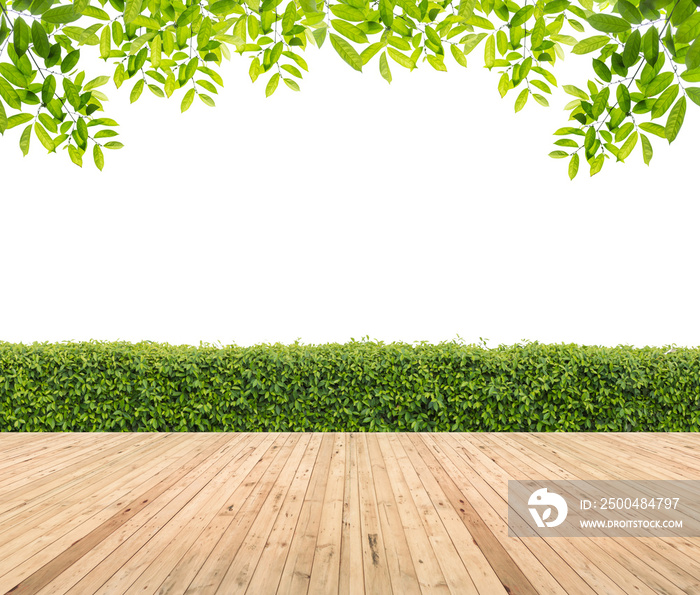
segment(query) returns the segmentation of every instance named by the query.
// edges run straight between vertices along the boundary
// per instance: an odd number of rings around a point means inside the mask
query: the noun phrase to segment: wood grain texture
[[[700,537],[626,538],[517,538],[507,535],[508,479],[588,480],[617,479],[700,480],[700,434],[684,433],[431,433],[128,433],[38,434],[0,434],[0,593],[43,595],[143,594],[294,595],[340,594],[403,595],[431,593],[467,595],[526,594],[700,594]]]

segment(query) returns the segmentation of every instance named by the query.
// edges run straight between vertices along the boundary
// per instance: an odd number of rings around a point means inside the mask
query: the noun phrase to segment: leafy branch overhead
[[[518,87],[514,110],[519,112],[530,98],[547,107],[547,97],[558,84],[551,68],[566,55],[562,46],[569,46],[573,54],[592,54],[593,76],[584,89],[569,84],[561,87],[574,98],[566,107],[570,124],[557,130],[553,158],[567,158],[569,178],[575,178],[583,156],[594,176],[610,157],[623,162],[640,143],[644,162],[649,164],[653,153],[649,134],[673,142],[682,127],[688,99],[700,105],[700,88],[688,84],[700,82],[700,0],[603,0],[594,7],[593,0],[580,0],[580,7],[567,0],[525,0],[523,7],[512,0],[342,0],[336,4],[321,0],[227,0],[91,0],[0,0],[0,134],[19,126],[19,147],[25,156],[34,137],[49,152],[66,149],[71,160],[81,166],[87,151],[100,171],[104,166],[104,149],[119,149],[115,121],[102,115],[107,96],[99,89],[112,80],[118,89],[127,83],[132,103],[146,90],[163,99],[179,92],[183,113],[197,98],[211,107],[223,82],[215,68],[233,52],[249,57],[251,81],[263,80],[268,98],[282,83],[295,92],[308,67],[302,55],[309,44],[321,47],[326,41],[349,66],[361,72],[376,56],[381,76],[390,83],[395,65],[412,70],[426,63],[437,71],[447,71],[446,56],[466,68],[468,54],[482,44],[485,68],[499,72],[498,89],[502,97]],[[82,52],[97,51],[109,73],[89,80],[79,68]]]

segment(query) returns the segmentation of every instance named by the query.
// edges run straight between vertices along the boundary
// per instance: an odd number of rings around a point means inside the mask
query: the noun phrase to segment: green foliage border
[[[499,71],[498,89],[502,97],[520,86],[514,111],[522,110],[529,97],[544,107],[558,83],[550,68],[565,57],[564,46],[576,54],[598,53],[591,61],[595,76],[583,89],[571,84],[561,87],[574,98],[566,107],[571,125],[558,129],[552,158],[568,159],[568,175],[572,180],[578,173],[582,155],[592,176],[599,172],[608,158],[623,163],[640,143],[645,164],[654,156],[649,134],[674,142],[686,116],[687,98],[700,105],[700,88],[687,85],[700,82],[700,0],[585,0],[578,6],[568,0],[526,1],[522,6],[513,0],[342,0],[336,4],[319,0],[227,0],[97,0],[98,7],[89,0],[0,0],[0,133],[21,125],[20,150],[27,155],[33,137],[50,153],[63,149],[78,167],[91,146],[93,163],[102,171],[105,149],[120,149],[116,120],[100,115],[108,98],[101,88],[112,79],[117,88],[130,81],[130,101],[135,103],[146,89],[161,99],[182,91],[181,111],[189,110],[196,97],[210,107],[224,81],[214,68],[234,52],[250,57],[249,78],[266,80],[265,95],[270,97],[281,83],[296,92],[308,66],[302,55],[309,44],[321,47],[327,39],[342,60],[359,72],[377,55],[381,77],[392,82],[391,63],[413,70],[426,61],[435,70],[446,71],[446,55],[465,68],[468,54],[483,42],[485,67]],[[78,69],[82,51],[92,47],[113,71],[85,82],[85,72]],[[571,33],[585,33],[589,28],[597,33],[579,40]],[[650,121],[638,121],[648,113]]]
[[[344,344],[306,345],[208,346],[192,347],[153,343],[97,342],[24,345],[0,342],[0,431],[437,431],[700,431],[700,349],[631,348],[622,346],[614,348],[530,343],[494,349],[457,343],[415,344],[354,341]]]

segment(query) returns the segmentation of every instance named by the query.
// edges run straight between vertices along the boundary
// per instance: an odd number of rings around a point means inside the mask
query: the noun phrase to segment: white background
[[[270,99],[263,97],[267,76],[253,85],[247,75],[248,59],[235,55],[222,68],[225,85],[213,110],[197,100],[188,113],[180,115],[180,93],[169,100],[156,99],[147,89],[137,104],[129,105],[130,80],[117,92],[112,83],[102,89],[111,97],[105,115],[119,120],[124,150],[106,152],[105,172],[99,173],[87,155],[82,171],[63,154],[49,156],[34,137],[29,156],[23,158],[18,147],[19,127],[0,139],[0,252],[2,259],[0,302],[0,340],[12,342],[146,340],[198,346],[200,342],[247,346],[262,343],[345,343],[352,338],[408,342],[488,339],[489,347],[528,341],[598,345],[699,346],[700,324],[697,289],[700,206],[697,178],[699,108],[690,102],[682,132],[674,144],[650,135],[655,152],[650,168],[643,164],[640,144],[624,165],[608,159],[602,171],[591,179],[584,159],[577,179],[568,181],[566,160],[549,159],[556,128],[568,125],[567,95],[556,89],[547,109],[531,100],[517,115],[512,108],[520,87],[501,99],[496,89],[500,74],[483,69],[483,42],[469,57],[466,71],[447,56],[448,73],[437,73],[424,61],[412,74],[390,61],[395,81],[390,86],[378,75],[378,56],[360,74],[346,65],[327,42],[320,51],[310,46],[300,94],[282,85]],[[560,83],[586,88],[591,56],[570,55],[553,70]],[[102,72],[92,67],[87,79]]]

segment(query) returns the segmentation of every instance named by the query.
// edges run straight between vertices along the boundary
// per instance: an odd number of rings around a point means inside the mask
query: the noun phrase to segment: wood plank
[[[360,521],[362,537],[363,561],[365,589],[366,593],[379,593],[390,595],[393,591],[388,571],[386,553],[377,506],[377,502],[368,450],[366,434],[360,433],[357,440],[359,493],[360,497]]]
[[[421,591],[417,579],[413,561],[402,523],[391,481],[386,469],[397,463],[396,459],[388,443],[386,434],[367,434],[368,450],[376,496],[382,535],[383,535],[389,575],[394,593],[405,595],[412,593],[419,595]],[[380,446],[380,441],[386,446],[383,450]]]
[[[108,509],[105,514],[97,515],[94,519],[101,524],[93,527],[94,523],[87,525],[88,532],[71,543],[59,543],[57,552],[48,552],[46,547],[41,553],[52,557],[28,577],[22,576],[21,582],[15,585],[12,591],[14,595],[34,593],[42,588],[96,545],[145,507],[147,504],[180,480],[205,460],[208,455],[218,447],[218,441],[207,444],[203,442],[194,448],[190,447],[187,461],[177,460],[161,467],[158,473],[129,493],[125,494],[126,498],[114,508]],[[4,584],[8,576],[10,584],[16,581],[16,577],[10,573],[0,579],[0,590],[4,589]],[[76,532],[71,530],[68,535]],[[226,441],[226,435],[221,438]]]
[[[315,594],[334,594],[338,592],[339,578],[344,486],[346,437],[343,433],[335,433],[333,447],[322,507],[309,582],[309,592]]]
[[[596,592],[615,593],[624,593],[623,587],[605,574],[597,564],[606,555],[610,554],[606,547],[600,547],[605,553],[589,550],[587,555],[586,548],[581,549],[577,547],[585,540],[600,545],[602,538],[576,537],[578,538],[545,538],[544,541],[565,560],[568,564],[555,564],[549,559],[543,558],[539,547],[530,547],[533,552],[551,571],[567,592],[582,592],[586,589],[592,589]],[[551,472],[547,466],[539,463],[537,458],[530,453],[521,455],[518,451],[503,444],[505,440],[497,441],[485,435],[476,438],[484,443],[479,446],[490,460],[511,475],[517,474],[521,478],[578,480],[576,476],[568,472],[558,476]],[[524,542],[529,546],[537,546],[541,540],[528,539]],[[581,580],[586,581],[585,586],[580,584]],[[573,577],[571,568],[576,573]],[[616,547],[624,541],[620,540]],[[580,577],[577,582],[576,576]]]
[[[321,514],[326,487],[327,478],[334,446],[334,433],[328,433],[323,436],[321,445],[309,486],[304,500],[295,532],[280,580],[277,593],[281,595],[302,595],[307,593],[312,569]]]
[[[262,477],[286,439],[283,434],[260,434],[261,440],[257,439],[251,442],[252,450],[247,449],[247,455],[233,474],[226,490],[222,492],[223,500],[212,506],[213,517],[209,518],[205,528],[200,532],[171,570],[158,589],[157,593],[180,594],[185,592],[220,539],[230,526],[236,514],[243,506],[259,480]],[[170,558],[173,562],[175,557]]]
[[[402,459],[396,458],[396,465],[389,465],[390,469],[396,466],[405,468],[404,477],[408,474],[412,477],[416,489],[411,491],[420,501],[413,500],[417,507],[427,508],[429,502],[433,505],[468,573],[469,580],[465,580],[465,585],[473,584],[478,593],[506,593],[505,589],[455,509],[451,505],[436,479],[428,470],[421,458],[410,459],[401,445],[397,435],[391,435],[387,441],[395,454],[400,453]],[[432,542],[433,548],[438,561],[442,565],[443,549]],[[443,570],[447,579],[453,575],[449,570]],[[416,465],[422,472],[419,477],[416,471]],[[425,492],[423,496],[418,481]],[[468,585],[464,590],[471,589]]]
[[[318,455],[322,437],[322,433],[313,433],[306,448],[304,456],[292,481],[286,498],[273,527],[246,591],[251,594],[264,593],[273,593],[277,591],[278,585],[290,548],[300,514],[301,508],[309,486],[312,472]]]
[[[563,593],[562,589],[518,538],[507,538],[507,532],[493,506],[497,504],[492,496],[488,499],[476,490],[472,482],[480,479],[472,468],[469,479],[460,470],[466,468],[445,441],[438,442],[423,434],[400,437],[410,456],[420,456],[438,482],[455,510],[459,510],[461,516],[473,538],[488,560],[506,590],[512,594],[534,594],[538,592],[532,580],[542,584],[541,592]]]
[[[96,460],[86,455],[86,459],[92,459],[92,464],[86,463],[83,475],[78,475],[78,471],[44,486],[46,490],[29,499],[28,494],[19,501],[20,506],[15,506],[0,516],[0,547],[21,536],[27,542],[27,531],[39,527],[43,535],[51,524],[56,524],[70,506],[82,506],[97,497],[99,490],[118,481],[118,476],[128,480],[127,469],[132,471],[131,477],[138,475],[146,455],[153,459],[174,447],[171,440],[160,440],[157,444],[148,439],[142,443],[130,442],[126,449],[111,453],[107,458]],[[15,541],[12,546],[16,549],[21,545]]]
[[[359,485],[357,467],[357,433],[348,433],[347,438],[345,470],[345,479],[343,509],[340,564],[339,575],[339,595],[364,595],[364,572],[362,550],[362,536],[360,522],[359,493]]]
[[[234,558],[243,544],[247,534],[261,510],[275,483],[291,454],[297,441],[292,433],[285,433],[280,436],[285,441],[280,445],[276,443],[271,447],[274,457],[266,471],[256,483],[242,507],[234,514],[232,509],[231,514],[223,516],[233,516],[231,524],[216,544],[185,593],[208,593],[218,590],[222,580]]]
[[[265,500],[259,512],[245,537],[245,543],[238,550],[220,584],[217,590],[223,593],[244,593],[248,588],[252,575],[258,564],[273,527],[278,518],[292,481],[297,473],[310,439],[310,434],[292,434],[293,449],[273,486],[269,496]]]
[[[507,533],[508,479],[700,479],[700,433],[555,433],[208,433],[0,434],[0,591],[36,595],[179,594],[186,593],[315,595],[319,593],[413,595],[420,593],[591,595],[700,593],[700,537],[628,538],[512,538]],[[696,498],[685,485],[683,495]]]

